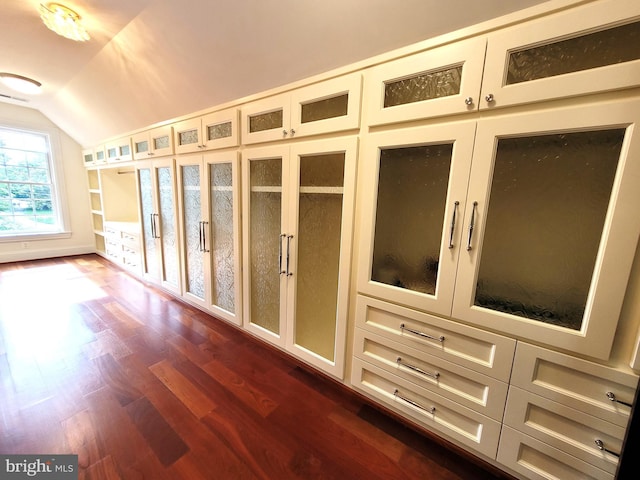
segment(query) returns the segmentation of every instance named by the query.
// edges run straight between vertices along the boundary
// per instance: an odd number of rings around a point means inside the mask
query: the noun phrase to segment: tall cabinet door
[[[287,293],[287,349],[308,362],[342,379],[344,371],[344,363],[352,235],[357,142],[354,137],[299,144],[291,148],[291,162],[290,179],[292,186],[288,211],[289,215],[288,244],[287,252],[290,257],[290,264],[286,269],[288,278]]]
[[[144,277],[174,293],[180,294],[181,282],[177,220],[177,201],[175,187],[175,170],[173,158],[151,162],[147,162],[137,166],[140,201],[140,210],[142,221],[144,256]]]
[[[210,269],[206,268],[206,259],[208,251],[206,233],[206,195],[203,202],[201,191],[205,182],[202,155],[191,155],[182,157],[177,162],[177,175],[180,206],[180,222],[182,245],[182,275],[184,283],[183,296],[190,301],[205,307],[209,304],[208,287],[210,283]]]
[[[545,112],[501,117],[479,122],[464,226],[473,227],[468,246],[460,255],[453,315],[480,326],[601,359],[608,359],[640,231],[640,217],[636,211],[640,201],[638,182],[640,175],[640,141],[638,134],[640,101],[620,101],[574,108],[558,109],[551,115]]]
[[[140,162],[136,167],[138,184],[139,200],[139,206],[142,230],[143,264],[143,275],[146,279],[156,283],[160,282],[160,269],[161,247],[159,241],[158,222],[157,218],[158,214],[157,199],[157,188],[154,181],[154,173],[151,162]]]
[[[202,191],[207,195],[207,212],[204,218],[203,237],[203,246],[208,256],[205,267],[209,272],[210,283],[208,292],[210,292],[208,307],[214,314],[238,325],[242,322],[241,247],[240,183],[239,158],[236,151],[220,153],[213,153],[204,155],[204,163],[208,187]]]
[[[475,133],[475,122],[461,122],[444,126],[424,127],[372,134],[365,138],[362,150],[364,186],[360,262],[358,270],[358,290],[363,293],[423,310],[446,315],[451,313],[458,255],[464,247],[462,216],[467,207],[465,202]]]
[[[278,345],[284,346],[286,307],[285,295],[290,261],[291,233],[287,231],[287,220],[286,207],[288,203],[286,179],[289,166],[289,147],[285,146],[249,149],[243,153],[243,207],[244,211],[243,224],[243,259],[246,272],[244,276],[244,325],[251,332]]]

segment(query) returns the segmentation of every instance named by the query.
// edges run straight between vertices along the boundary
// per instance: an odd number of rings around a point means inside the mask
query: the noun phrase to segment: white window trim
[[[71,237],[72,233],[70,229],[69,214],[65,184],[65,178],[62,157],[63,159],[60,137],[60,133],[58,128],[44,124],[30,124],[0,117],[0,127],[44,135],[48,136],[51,155],[50,163],[51,175],[53,189],[58,201],[60,230],[56,232],[49,232],[37,233],[33,232],[15,233],[4,235],[0,234],[0,243],[5,243],[62,239]]]

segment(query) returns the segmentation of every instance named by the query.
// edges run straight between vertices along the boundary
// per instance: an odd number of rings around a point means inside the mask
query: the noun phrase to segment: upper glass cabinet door
[[[633,0],[616,0],[587,5],[506,29],[489,36],[480,108],[490,108],[632,87],[640,83],[640,2]]]
[[[365,98],[367,102],[367,117],[369,125],[378,125],[459,113],[477,110],[486,44],[486,38],[476,38],[430,50],[374,67],[365,74]]]
[[[462,240],[462,220],[472,152],[475,122],[462,122],[454,126],[421,128],[376,134],[367,137],[363,150],[367,184],[375,186],[366,194],[361,262],[359,270],[359,291],[420,309],[446,315],[451,313],[456,266]]]
[[[464,224],[469,234],[459,262],[453,315],[488,328],[592,356],[606,359],[611,346],[640,229],[637,207],[640,202],[636,179],[640,173],[638,162],[633,162],[640,149],[634,132],[639,102],[625,106],[623,102],[596,107],[559,110],[552,115],[535,114],[488,120],[479,123]]]

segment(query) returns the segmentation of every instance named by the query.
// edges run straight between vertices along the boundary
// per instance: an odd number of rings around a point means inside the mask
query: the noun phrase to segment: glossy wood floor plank
[[[0,265],[0,453],[77,453],[81,479],[88,480],[362,479],[488,480],[508,477],[487,470],[372,407],[359,396],[235,328],[140,282],[96,255]]]

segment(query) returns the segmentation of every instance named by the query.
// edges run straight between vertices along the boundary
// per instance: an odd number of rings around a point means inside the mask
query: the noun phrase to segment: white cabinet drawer
[[[509,381],[515,347],[515,340],[420,312],[364,296],[359,295],[357,299],[356,314],[357,325],[371,332],[377,333],[403,344],[421,350],[505,382]]]
[[[583,461],[513,429],[504,425],[502,432],[497,460],[506,467],[532,480],[547,480],[551,479],[564,480],[613,480],[614,476]]]
[[[615,474],[625,432],[624,428],[597,418],[570,407],[559,404],[553,401],[512,386],[509,390],[509,394],[504,423],[514,428],[610,473]],[[598,447],[597,441],[601,442],[601,448]]]
[[[623,427],[627,425],[638,381],[638,376],[542,348],[519,342],[517,347],[511,383],[519,387]]]
[[[353,386],[398,412],[433,431],[438,432],[467,446],[491,458],[495,458],[500,431],[500,423],[410,382],[358,358],[354,358],[352,373],[352,382]]]
[[[488,376],[452,363],[443,359],[403,345],[379,335],[357,328],[355,334],[354,349],[355,355],[400,377],[499,421],[502,420],[507,393],[507,384]]]

